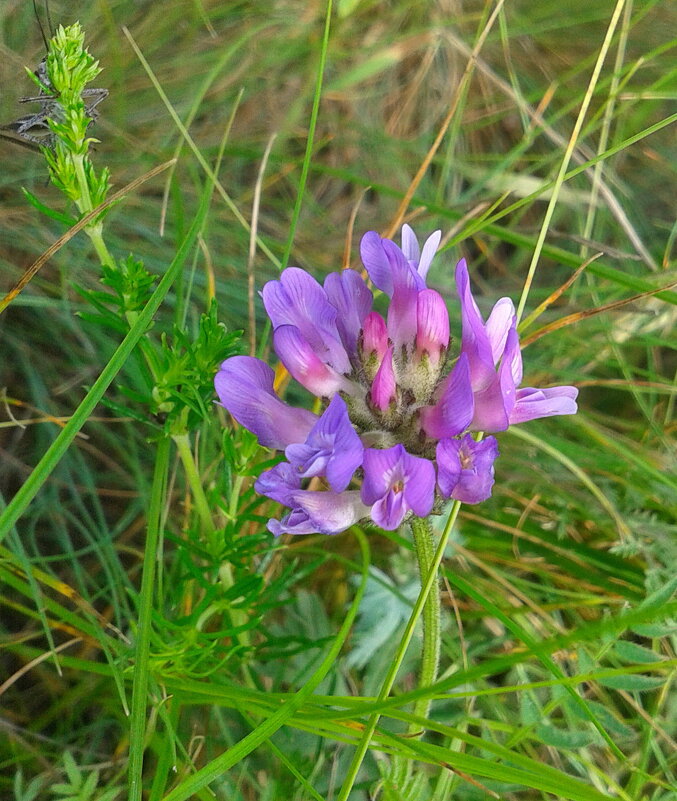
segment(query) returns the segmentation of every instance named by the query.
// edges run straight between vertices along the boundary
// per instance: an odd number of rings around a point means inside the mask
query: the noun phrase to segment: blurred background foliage
[[[578,417],[532,423],[502,437],[495,495],[489,503],[463,511],[446,567],[448,613],[443,669],[475,676],[457,685],[458,699],[439,700],[432,718],[554,766],[603,791],[667,801],[674,776],[674,707],[660,663],[674,658],[673,632],[660,612],[669,603],[676,556],[674,288],[595,316],[586,312],[674,282],[674,125],[660,125],[675,112],[677,10],[664,0],[627,1],[575,150],[572,167],[654,126],[660,126],[564,184],[547,236],[527,313],[571,276],[591,254],[602,253],[535,326],[578,312],[581,318],[525,349],[527,385],[576,384],[582,388]],[[518,299],[549,199],[539,189],[556,175],[615,4],[508,1],[482,48],[468,90],[458,95],[476,37],[492,9],[478,0],[337,2],[307,189],[290,260],[320,278],[347,259],[357,266],[357,242],[366,229],[385,231],[451,107],[458,110],[409,207],[409,221],[422,234],[442,228],[444,251],[435,258],[430,280],[453,304],[453,265],[465,255],[485,312],[500,295]],[[256,287],[278,274],[298,189],[317,71],[326,5],[312,1],[94,0],[76,5],[90,51],[102,62],[98,84],[110,91],[93,132],[96,165],[109,165],[115,190],[173,156],[177,166],[130,193],[107,217],[109,248],[121,257],[134,252],[152,273],[163,274],[192,219],[207,180],[123,32],[127,27],[207,164],[214,165],[232,119],[218,174],[224,191],[248,221],[266,144],[276,135],[263,181],[257,231],[273,259],[259,249],[254,262]],[[28,798],[65,775],[74,794],[91,790],[89,797],[124,796],[126,718],[122,699],[129,663],[151,477],[154,419],[139,421],[124,415],[140,367],[132,360],[2,550],[3,797]],[[265,457],[242,435],[222,434],[223,417],[203,425],[199,462],[214,505],[243,489],[236,515],[208,541],[191,523],[182,482],[176,481],[165,534],[151,670],[150,787],[154,770],[170,784],[245,735],[251,720],[270,713],[258,702],[250,708],[225,692],[246,662],[260,691],[288,692],[300,687],[340,620],[353,593],[358,556],[355,540],[304,538],[271,546],[263,521],[278,511],[256,502],[246,473]],[[6,504],[58,432],[119,341],[119,335],[80,315],[88,310],[81,291],[98,289],[100,273],[85,237],[75,237],[42,270],[0,318],[0,499]],[[371,532],[372,574],[354,638],[320,692],[337,696],[374,696],[409,611],[415,571],[405,539]],[[228,330],[251,332],[247,313],[247,232],[218,192],[181,283],[158,313],[155,332],[194,331],[213,294]],[[47,206],[68,211],[50,185],[42,157],[0,139],[0,294],[66,229],[34,210],[21,194],[29,188]],[[33,91],[23,65],[35,68],[45,52],[30,1],[4,0],[0,6],[0,121],[10,122],[25,112],[17,100]],[[338,785],[351,751],[308,719],[280,732],[272,740],[324,798]],[[211,786],[220,798],[312,798],[278,753],[264,747]],[[621,762],[607,748],[547,667],[525,651],[526,642],[563,638],[554,659],[566,675],[609,669],[621,674],[589,681],[580,690],[591,708],[627,756]],[[227,600],[218,594],[218,565],[231,559],[251,627],[250,651],[235,648],[233,634],[205,624]],[[544,798],[494,775],[485,783],[507,798]],[[452,774],[454,799],[487,798],[486,791]],[[200,698],[190,681],[208,678],[227,694],[217,700]],[[647,613],[617,632],[612,622],[620,614],[650,600]],[[379,778],[379,752],[366,765],[355,799]],[[44,659],[17,675],[31,661],[72,637],[82,638],[61,657]],[[50,0],[54,23],[76,19],[72,3]],[[496,688],[553,680],[554,686],[494,694]],[[467,753],[502,762],[466,741]],[[162,778],[152,782],[151,798],[162,798]],[[464,576],[490,606],[467,593]],[[345,239],[350,216],[356,213],[352,243]],[[441,731],[434,742],[450,744],[454,737]]]

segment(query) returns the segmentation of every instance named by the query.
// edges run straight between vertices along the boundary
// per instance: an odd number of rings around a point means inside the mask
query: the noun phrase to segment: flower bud
[[[385,321],[379,313],[372,310],[365,319],[360,338],[359,352],[362,365],[369,380],[373,380],[382,362],[388,347],[388,335]]]

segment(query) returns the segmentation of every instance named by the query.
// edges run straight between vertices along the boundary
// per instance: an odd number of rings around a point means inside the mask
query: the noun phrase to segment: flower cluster
[[[538,417],[576,413],[576,388],[563,386],[546,389],[521,388],[522,362],[513,303],[506,297],[497,302],[485,323],[471,293],[465,260],[456,266],[456,282],[461,308],[462,336],[456,359],[450,358],[449,314],[441,294],[426,286],[426,276],[440,240],[440,231],[430,236],[421,248],[410,226],[403,226],[401,247],[371,231],[361,241],[361,258],[372,284],[390,299],[386,318],[373,309],[373,294],[359,272],[349,269],[327,275],[323,287],[306,271],[290,267],[264,286],[261,297],[273,328],[273,343],[276,353],[293,378],[327,404],[321,416],[285,404],[273,391],[274,371],[256,357],[236,356],[224,361],[214,381],[221,404],[265,446],[284,451],[286,460],[260,475],[255,490],[292,509],[281,521],[270,519],[268,527],[274,534],[337,533],[367,517],[384,529],[395,530],[409,514],[426,517],[438,499],[455,499],[472,504],[490,497],[498,448],[493,435],[478,441],[470,432],[497,432]],[[361,488],[349,488],[361,478]]]

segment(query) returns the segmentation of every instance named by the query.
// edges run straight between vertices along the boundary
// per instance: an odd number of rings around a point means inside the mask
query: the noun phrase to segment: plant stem
[[[421,670],[418,685],[419,689],[431,686],[436,681],[440,654],[441,626],[441,607],[439,580],[437,576],[423,608],[423,637]],[[435,547],[432,529],[429,518],[413,518],[411,524],[422,586],[424,586],[433,567]],[[432,699],[423,696],[415,703],[414,714],[421,717],[427,717]],[[416,731],[415,724],[412,731]]]
[[[115,268],[115,262],[106,245],[102,235],[102,223],[99,222],[84,229],[90,240],[102,265]]]
[[[423,607],[422,615],[423,631],[421,666],[418,684],[419,690],[432,685],[436,680],[439,663],[441,632],[441,624],[440,613],[441,607],[439,581],[437,574],[437,567],[434,563],[434,538],[429,518],[413,518],[410,525],[420,574],[421,586],[425,587],[432,570],[435,570],[435,578]],[[411,773],[411,762],[407,758],[395,757],[393,761],[392,777],[399,788],[403,789]],[[414,703],[414,714],[418,717],[427,718],[432,700],[427,696],[423,696]],[[419,725],[411,723],[408,730],[409,736],[422,736]]]
[[[176,434],[172,437],[176,445],[183,467],[203,529],[207,534],[213,534],[215,530],[210,509],[190,446],[188,434],[184,433]]]
[[[451,532],[461,506],[460,502],[454,501],[443,533],[434,552],[429,570],[415,604],[389,671],[383,683],[376,702],[386,699],[390,693],[414,632],[415,627],[430,594],[436,584],[437,572],[441,563]],[[347,801],[368,748],[381,716],[381,712],[375,712],[369,718],[366,724],[352,760],[349,766],[345,780],[336,801]]]
[[[171,436],[176,445],[203,529],[208,535],[213,535],[216,531],[208,501],[203,488],[201,479],[190,446],[188,434],[184,432]],[[234,578],[231,564],[225,560],[219,567],[218,574],[222,585],[227,592],[234,584]],[[247,621],[247,617],[244,611],[230,607],[229,612],[233,626],[243,626]],[[237,634],[238,641],[246,646],[249,642],[249,633],[246,629]]]
[[[76,204],[81,214],[86,214],[92,211],[94,207],[91,197],[90,188],[85,168],[85,156],[76,154],[70,154],[76,175],[80,192],[80,197]],[[107,248],[102,233],[103,228],[100,220],[87,226],[85,230],[96,252],[101,264],[115,268],[115,262]]]
[[[148,517],[147,530],[139,604],[139,619],[135,654],[130,722],[129,757],[129,801],[140,801],[142,796],[143,753],[146,730],[147,693],[150,671],[148,661],[149,654],[157,553],[163,502],[165,497],[169,460],[169,439],[162,439],[158,444]]]
[[[83,214],[91,211],[94,207],[92,203],[90,191],[84,165],[84,156],[79,154],[71,153],[71,157],[77,178],[78,184],[80,191],[80,198],[77,204]]]

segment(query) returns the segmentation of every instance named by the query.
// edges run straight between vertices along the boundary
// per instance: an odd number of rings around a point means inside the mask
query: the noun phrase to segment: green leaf
[[[86,798],[92,795],[96,789],[98,784],[99,776],[99,772],[96,770],[92,770],[87,777],[84,783],[81,794],[83,796]]]
[[[51,785],[50,786],[50,791],[55,794],[60,794],[65,796],[69,796],[78,791],[78,786],[74,786],[73,784],[56,783]]]
[[[16,772],[14,777],[13,786],[15,801],[35,801],[42,789],[43,781],[43,776],[36,776],[23,788],[23,774],[20,767]]]
[[[520,718],[523,724],[527,726],[535,724],[542,719],[543,715],[542,710],[533,693],[526,691],[520,694],[519,702],[520,706]]]
[[[658,623],[654,624],[639,624],[632,627],[629,630],[637,635],[648,638],[660,638],[672,635],[677,631],[677,624],[667,623],[663,624]]]
[[[363,668],[373,659],[375,655],[397,636],[406,623],[411,613],[411,609],[418,593],[418,582],[413,582],[402,588],[397,588],[391,578],[377,568],[371,567],[364,600],[361,606],[352,641],[353,646],[347,658],[348,666]]]
[[[664,677],[658,676],[658,677],[639,675],[628,675],[624,676],[612,676],[596,679],[599,684],[612,689],[631,691],[644,692],[656,689],[663,686],[666,680]]]
[[[52,209],[43,203],[26,188],[22,188],[22,191],[29,204],[48,217],[62,223],[69,228],[73,227],[76,224],[77,220],[67,215]]]
[[[559,748],[570,749],[575,749],[582,748],[597,742],[601,742],[601,739],[596,732],[579,730],[579,731],[564,730],[552,725],[543,723],[537,726],[535,732],[539,739],[545,744]]]
[[[673,597],[677,591],[677,575],[653,592],[640,604],[640,608],[644,609],[653,608],[659,609]]]
[[[80,769],[77,765],[72,755],[69,751],[64,751],[63,758],[64,768],[69,779],[72,785],[79,788],[82,785],[83,779],[82,773]]]
[[[650,649],[632,642],[621,640],[616,643],[612,650],[620,659],[626,662],[644,664],[659,662],[664,660],[664,657]]]
[[[606,728],[618,738],[623,738],[627,739],[636,736],[636,733],[633,729],[617,719],[606,706],[596,701],[588,700],[588,706],[604,724]],[[565,701],[567,711],[577,718],[583,720],[587,719],[578,705],[571,702],[571,698]]]

